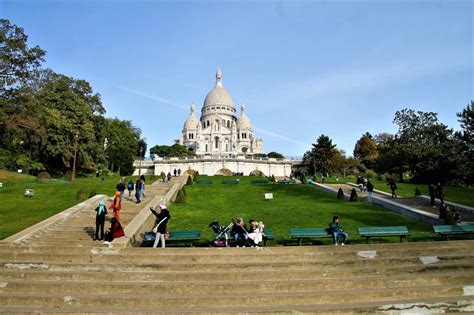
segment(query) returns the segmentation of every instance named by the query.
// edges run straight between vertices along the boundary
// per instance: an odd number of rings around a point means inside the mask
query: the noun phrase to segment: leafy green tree
[[[280,153],[272,151],[273,152],[268,153],[267,156],[269,158],[274,158],[281,159],[285,157]]]
[[[336,154],[335,145],[332,144],[332,140],[327,136],[323,134],[317,140],[316,144],[312,144],[312,149],[306,152],[303,158],[303,163],[307,165],[310,173],[319,173],[327,177],[332,170],[331,167],[332,160]]]
[[[186,146],[178,144],[173,144],[172,146],[162,145],[157,145],[151,148],[150,150],[150,154],[159,155],[157,156],[164,157],[184,157],[191,156],[195,155],[194,152],[188,150]]]
[[[459,179],[465,183],[470,185],[474,184],[474,101],[471,101],[461,113],[457,113],[458,120],[462,129],[461,131],[456,132],[455,136],[459,143],[461,152],[461,161],[460,166],[458,171],[458,175]]]
[[[371,168],[374,162],[378,155],[377,147],[375,142],[371,134],[367,132],[367,133],[363,134],[360,139],[356,142],[353,153],[354,157],[361,162],[365,164],[366,167]]]

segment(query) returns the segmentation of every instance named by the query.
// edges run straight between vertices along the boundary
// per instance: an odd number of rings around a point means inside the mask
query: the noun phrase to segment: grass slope
[[[267,228],[272,229],[278,243],[284,243],[289,237],[289,229],[295,227],[327,227],[333,215],[339,215],[342,223],[353,242],[360,242],[364,241],[357,235],[357,227],[368,226],[383,226],[406,225],[411,233],[410,240],[430,239],[434,237],[431,226],[416,221],[380,207],[360,202],[350,202],[338,200],[334,196],[307,185],[285,185],[281,184],[251,185],[250,180],[258,177],[239,177],[241,183],[237,185],[225,185],[221,184],[222,177],[205,177],[213,180],[213,184],[207,185],[194,184],[186,187],[187,195],[187,204],[174,204],[170,206],[171,219],[168,225],[169,229],[194,229],[201,230],[203,240],[211,239],[214,235],[207,225],[214,220],[218,220],[222,225],[228,224],[232,218],[242,217],[247,221],[251,219],[263,220]],[[264,200],[265,192],[272,192],[275,199],[268,201]],[[398,238],[388,238],[384,241],[398,241]],[[332,240],[326,239],[323,243],[330,244]]]
[[[103,185],[100,178],[78,178],[73,182],[54,179],[46,183],[38,183],[34,177],[24,175],[20,176],[9,175],[5,172],[2,172],[0,180],[4,185],[0,190],[0,239],[3,239],[41,221],[76,204],[81,201],[77,199],[78,190],[83,189],[86,200],[93,190],[98,194],[113,195],[119,177],[106,177]],[[24,189],[35,189],[35,196],[30,198],[24,197]]]

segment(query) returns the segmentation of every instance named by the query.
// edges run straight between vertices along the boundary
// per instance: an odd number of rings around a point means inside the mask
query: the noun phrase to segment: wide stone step
[[[191,309],[197,307],[207,307],[211,305],[217,307],[222,307],[230,305],[252,305],[269,306],[290,305],[339,304],[343,301],[347,303],[372,302],[376,301],[385,304],[405,299],[415,299],[449,297],[457,297],[465,295],[465,287],[458,285],[434,285],[430,286],[423,286],[403,287],[398,290],[393,288],[356,290],[352,289],[332,291],[303,291],[260,293],[228,294],[214,291],[215,294],[183,294],[177,295],[173,292],[148,292],[144,294],[129,293],[125,294],[83,294],[49,293],[0,292],[0,305],[4,307],[25,305],[43,307],[59,307],[76,305],[84,307],[91,306],[102,306],[117,307],[126,305],[128,307],[140,307],[144,305],[148,307],[173,307],[177,305]],[[218,298],[214,295],[218,293]]]
[[[243,276],[241,280],[235,281],[224,281],[217,279],[206,281],[172,281],[168,282],[158,281],[135,281],[131,279],[120,279],[120,281],[108,281],[106,286],[97,286],[97,281],[35,281],[13,280],[2,282],[0,292],[51,293],[76,294],[146,294],[150,292],[166,292],[174,295],[191,294],[211,294],[216,292],[228,294],[238,294],[280,292],[295,292],[326,291],[324,292],[354,289],[382,289],[391,288],[395,290],[412,286],[445,285],[457,285],[474,284],[474,272],[462,275],[447,274],[443,275],[425,275],[414,278],[410,276],[395,276],[391,277],[379,276],[365,276],[345,278],[342,282],[340,278],[315,279],[255,280]]]
[[[472,310],[474,303],[474,297],[470,296],[451,296],[449,297],[423,298],[423,300],[417,299],[407,299],[397,301],[397,304],[392,304],[381,301],[329,304],[280,305],[276,306],[245,305],[231,305],[219,307],[211,305],[203,307],[193,307],[192,309],[178,305],[170,307],[148,307],[145,305],[130,307],[124,306],[118,306],[112,307],[103,305],[91,307],[77,305],[73,306],[66,305],[58,309],[57,307],[33,306],[0,306],[0,312],[5,312],[10,314],[43,313],[74,313],[101,314],[107,313],[126,314],[158,314],[169,313],[173,314],[182,313],[237,313],[241,314],[246,313],[293,313],[330,314],[363,314],[388,311],[389,310],[395,313],[401,312],[416,313],[438,313],[459,312]]]
[[[136,281],[212,281],[218,279],[222,281],[238,281],[244,279],[279,280],[314,279],[337,277],[346,278],[364,276],[367,271],[365,267],[347,269],[338,267],[321,269],[279,270],[247,270],[244,274],[240,271],[215,270],[211,271],[150,271],[149,265],[141,270],[138,265],[133,269],[110,266],[99,268],[93,264],[66,265],[26,264],[8,264],[0,269],[0,277],[1,281],[20,279],[27,280],[45,280],[66,281],[73,280],[106,282],[113,278]],[[410,276],[414,278],[419,276],[432,275],[469,274],[474,271],[474,264],[469,262],[464,264],[454,263],[438,263],[434,265],[418,266],[410,265],[391,265],[380,268],[374,269],[369,273],[374,276]]]

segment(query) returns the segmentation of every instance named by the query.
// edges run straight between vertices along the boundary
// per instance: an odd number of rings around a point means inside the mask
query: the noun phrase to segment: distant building
[[[263,153],[263,143],[262,139],[256,139],[252,124],[246,113],[245,105],[241,104],[241,113],[239,118],[236,117],[236,110],[231,96],[223,86],[222,81],[222,71],[218,69],[216,75],[216,82],[214,87],[206,96],[201,112],[201,116],[199,121],[195,115],[195,107],[193,103],[191,106],[191,112],[184,125],[179,143],[186,146],[190,151],[194,151],[198,156],[207,155],[214,157],[233,157],[241,155],[251,155]]]

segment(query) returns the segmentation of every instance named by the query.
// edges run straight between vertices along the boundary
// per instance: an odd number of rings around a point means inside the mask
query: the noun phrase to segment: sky
[[[192,1],[73,0],[53,1],[1,0],[0,16],[25,29],[30,46],[38,45],[47,52],[45,66],[63,74],[90,82],[95,92],[101,95],[107,116],[128,120],[141,129],[149,148],[158,144],[171,144],[180,137],[191,103],[195,103],[199,115],[206,95],[214,86],[217,67],[221,68],[223,85],[231,95],[239,116],[241,103],[245,105],[257,137],[262,138],[265,153],[276,151],[288,156],[302,156],[322,133],[329,136],[337,147],[352,155],[355,142],[367,131],[374,135],[383,132],[395,133],[398,127],[392,123],[396,111],[406,108],[436,112],[441,122],[456,130],[460,128],[456,115],[473,100],[473,26],[474,4],[471,0],[427,1],[423,0],[311,1]]]

